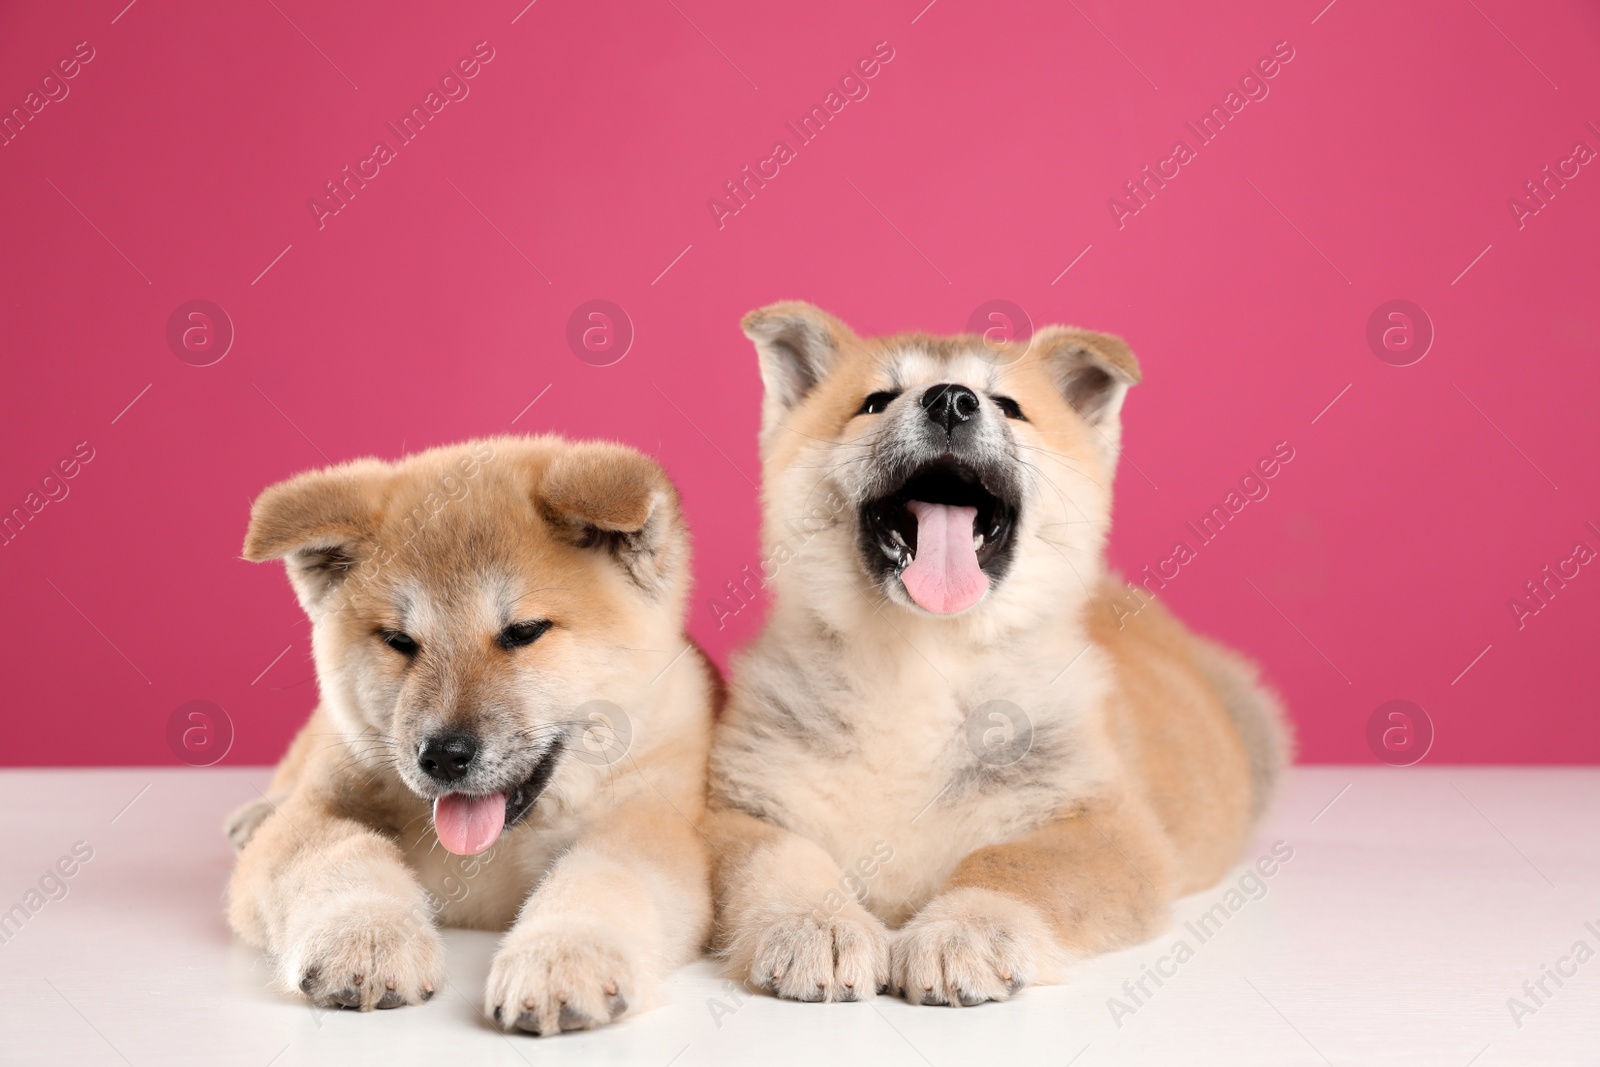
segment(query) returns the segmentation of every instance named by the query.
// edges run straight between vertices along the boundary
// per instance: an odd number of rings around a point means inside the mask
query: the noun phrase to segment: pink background
[[[1586,566],[1520,629],[1509,600],[1582,540],[1600,550],[1595,414],[1600,398],[1600,165],[1586,165],[1520,226],[1507,201],[1582,141],[1600,150],[1600,17],[1589,4],[1487,0],[1240,2],[1221,10],[1159,3],[785,2],[502,0],[456,4],[101,0],[83,4],[9,4],[0,16],[0,107],[17,106],[83,40],[95,56],[0,152],[4,389],[0,397],[0,509],[17,508],[82,440],[94,457],[0,552],[7,736],[0,763],[175,764],[166,725],[186,700],[215,701],[235,724],[229,763],[272,762],[315,700],[305,625],[279,568],[239,561],[249,502],[267,484],[310,466],[516,429],[617,437],[660,457],[683,488],[698,544],[692,631],[721,659],[757,628],[755,607],[718,629],[711,602],[756,554],[758,377],[738,316],[775,298],[809,298],[866,331],[960,331],[982,301],[1012,300],[1037,322],[1066,321],[1124,334],[1147,374],[1130,398],[1112,557],[1129,572],[1156,561],[1279,440],[1296,457],[1163,594],[1186,619],[1254,654],[1289,698],[1307,761],[1371,761],[1365,725],[1379,703],[1400,697],[1425,707],[1437,731],[1429,762],[1596,762],[1600,566]],[[322,229],[307,202],[378,139],[481,40],[495,58]],[[1178,139],[1280,40],[1295,54],[1224,130],[1120,228],[1107,202]],[[721,229],[706,203],[809,109],[882,40],[894,58]],[[237,337],[220,363],[191,367],[168,349],[167,318],[191,298],[225,308]],[[1365,340],[1368,316],[1392,298],[1425,308],[1437,338],[1415,366],[1381,363]],[[620,363],[592,367],[567,348],[567,318],[591,298],[622,306],[637,336]]]

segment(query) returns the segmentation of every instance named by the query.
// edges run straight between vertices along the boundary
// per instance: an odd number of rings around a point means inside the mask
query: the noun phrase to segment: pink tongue
[[[439,841],[449,852],[460,855],[476,855],[486,850],[500,835],[505,820],[506,798],[502,792],[479,797],[452,792],[437,798],[434,807],[434,824]]]
[[[917,548],[914,558],[901,573],[902,583],[915,602],[928,611],[944,614],[960,612],[974,605],[988,589],[988,579],[979,566],[973,542],[976,511],[974,507],[937,504],[913,500],[907,506],[917,520]]]

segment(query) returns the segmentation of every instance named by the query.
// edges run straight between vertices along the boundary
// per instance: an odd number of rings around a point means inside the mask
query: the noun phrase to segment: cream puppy
[[[508,930],[488,976],[483,1012],[503,1029],[539,1034],[594,1027],[654,1003],[664,972],[701,952],[710,921],[706,849],[693,824],[700,817],[717,675],[683,634],[690,549],[674,489],[654,461],[621,446],[504,436],[424,453],[393,464],[366,459],[299,476],[265,491],[254,506],[244,554],[250,560],[286,559],[291,584],[310,619],[321,701],[261,799],[235,813],[227,829],[241,851],[229,888],[229,919],[240,936],[269,953],[281,985],[324,1005],[370,1010],[427,1001],[446,981],[437,924]]]
[[[1134,356],[1116,337],[1054,326],[1026,343],[988,347],[980,337],[905,335],[865,340],[816,307],[790,302],[751,313],[742,324],[757,348],[765,390],[761,437],[764,513],[774,610],[762,635],[734,661],[732,692],[713,745],[709,836],[715,846],[716,944],[740,976],[785,998],[850,1001],[889,987],[916,1003],[961,1005],[1004,999],[1029,981],[1056,979],[1073,959],[1147,939],[1162,929],[1172,899],[1214,883],[1237,858],[1287,756],[1281,712],[1245,660],[1188,632],[1157,604],[1119,619],[1104,560],[1125,393],[1140,377]],[[799,522],[809,535],[797,549],[790,534]]]

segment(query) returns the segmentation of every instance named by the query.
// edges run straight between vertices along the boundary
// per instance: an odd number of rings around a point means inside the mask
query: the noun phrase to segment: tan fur
[[[1119,620],[1104,562],[1125,391],[1141,378],[1137,362],[1122,340],[1090,331],[1047,326],[1027,343],[988,349],[979,337],[908,334],[863,340],[835,318],[805,304],[785,303],[751,313],[742,324],[758,350],[767,391],[762,426],[764,534],[769,552],[779,551],[800,516],[830,516],[773,575],[774,611],[762,636],[736,658],[730,698],[713,746],[708,836],[715,846],[716,945],[738,975],[778,995],[806,1000],[856,999],[888,986],[918,1003],[965,1004],[1004,999],[1030,980],[1056,980],[1073,959],[1142,941],[1161,931],[1172,899],[1214,883],[1238,857],[1287,755],[1281,711],[1242,658],[1191,634],[1157,603]],[[947,382],[985,396],[967,448],[1020,479],[1022,500],[1008,569],[977,604],[956,615],[933,615],[866,563],[859,508],[879,495],[883,467],[920,441],[916,395]],[[1009,766],[991,766],[971,739],[988,736],[983,708],[1021,708],[1033,746]],[[898,393],[882,414],[860,411],[867,395]],[[1027,421],[1005,417],[998,396],[1019,402]]]
[[[229,889],[228,920],[241,937],[269,953],[281,984],[327,1006],[382,1008],[427,1000],[445,979],[437,924],[508,930],[491,969],[482,1011],[504,1029],[543,1033],[592,1027],[656,1003],[665,971],[702,951],[710,921],[706,848],[694,825],[702,814],[709,733],[720,680],[683,633],[690,551],[675,492],[656,463],[622,446],[504,437],[425,452],[395,464],[364,460],[298,476],[263,493],[254,510],[244,555],[253,560],[286,558],[292,582],[310,617],[322,702],[287,752],[266,794],[229,817],[227,832],[241,852]],[[537,764],[532,746],[549,744],[556,768],[529,815],[478,857],[453,856],[439,846],[415,762],[421,738],[438,730],[466,730],[484,739],[482,760],[515,779]],[[594,699],[621,707],[631,739],[622,753],[577,716]],[[502,626],[541,618],[553,627],[524,648],[496,643]],[[414,661],[382,643],[379,631],[403,629],[422,644]]]

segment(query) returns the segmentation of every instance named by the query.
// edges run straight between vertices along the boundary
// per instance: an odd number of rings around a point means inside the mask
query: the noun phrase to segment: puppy
[[[1125,392],[1140,379],[1136,359],[1117,337],[1051,326],[1022,344],[992,346],[975,336],[862,338],[809,304],[783,303],[748,314],[742,326],[757,348],[765,390],[761,443],[772,612],[763,634],[735,660],[729,703],[714,738],[708,835],[714,846],[715,945],[743,978],[784,998],[853,1001],[890,987],[914,1003],[962,1005],[1005,999],[1029,981],[1057,979],[1072,960],[1147,939],[1163,928],[1171,900],[1216,882],[1239,855],[1287,757],[1281,712],[1245,660],[1190,633],[1154,602],[1130,618],[1103,563]]]
[[[483,1010],[500,1028],[538,1034],[595,1027],[653,1003],[664,971],[702,951],[710,920],[706,849],[698,833],[717,677],[683,632],[690,549],[674,489],[654,461],[618,445],[504,437],[429,451],[394,464],[365,459],[296,477],[265,491],[254,506],[243,555],[252,562],[285,558],[292,587],[310,618],[321,703],[280,764],[268,794],[234,814],[227,831],[241,851],[229,887],[228,919],[241,937],[269,953],[281,984],[323,1005],[369,1010],[425,1002],[446,982],[437,924],[508,930],[492,963]]]

